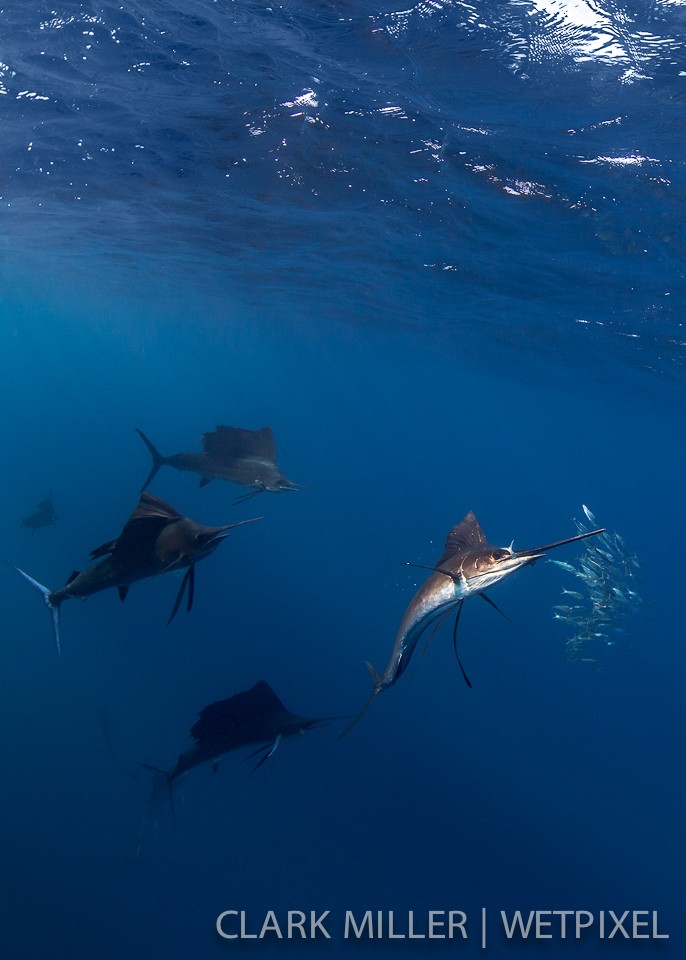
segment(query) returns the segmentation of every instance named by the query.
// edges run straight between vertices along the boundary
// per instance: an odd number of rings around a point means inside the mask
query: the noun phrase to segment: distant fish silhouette
[[[192,745],[180,755],[174,767],[168,772],[147,764],[140,765],[155,774],[150,801],[141,829],[137,853],[139,857],[147,827],[158,811],[160,802],[166,795],[172,803],[172,784],[195,767],[213,760],[213,771],[217,770],[219,757],[238,748],[261,744],[250,756],[263,755],[253,770],[255,770],[272,756],[284,738],[304,733],[313,728],[328,723],[327,719],[306,717],[290,713],[269,685],[261,679],[252,688],[206,706],[191,729]]]
[[[562,545],[603,533],[605,528],[588,531],[567,539],[528,550],[515,551],[513,547],[501,548],[489,544],[474,514],[470,513],[448,533],[444,550],[435,567],[428,567],[432,574],[416,593],[409,605],[399,628],[389,662],[383,675],[379,675],[370,663],[365,663],[373,680],[373,689],[369,700],[340,736],[346,735],[358,721],[381,692],[395,683],[406,670],[418,642],[430,625],[437,624],[429,639],[451,613],[456,612],[453,640],[456,655],[456,634],[463,602],[470,596],[478,594],[498,610],[496,604],[483,592],[522,567],[533,563],[548,551]],[[460,662],[460,666],[467,685],[471,684]]]
[[[66,600],[74,598],[86,599],[94,594],[110,588],[116,588],[122,601],[126,599],[130,585],[134,582],[174,570],[186,568],[168,623],[178,611],[186,586],[188,590],[186,609],[191,610],[194,594],[195,564],[213,552],[221,541],[230,535],[224,531],[262,518],[253,519],[216,527],[205,526],[183,516],[172,507],[159,498],[144,492],[118,537],[94,549],[89,556],[93,560],[104,558],[80,572],[73,572],[63,587],[53,591],[38,582],[18,567],[14,567],[43,597],[52,614],[58,651],[60,650],[60,634],[59,613],[61,604]]]
[[[277,466],[275,444],[271,427],[251,430],[228,426],[217,426],[214,431],[203,434],[202,441],[203,453],[179,453],[166,457],[162,456],[149,439],[139,428],[135,429],[146,445],[152,457],[152,467],[142,489],[147,488],[161,466],[170,466],[176,469],[201,474],[200,486],[204,486],[214,479],[228,480],[241,485],[256,487],[252,492],[235,500],[241,502],[264,491],[278,492],[298,489],[299,485],[287,479]]]
[[[39,502],[37,511],[22,519],[21,524],[25,527],[30,528],[33,535],[38,528],[54,524],[58,518],[53,505],[52,494],[45,499]]]
[[[245,746],[263,744],[254,754],[265,752],[255,769],[275,752],[283,738],[303,733],[328,721],[322,718],[309,718],[289,712],[269,685],[261,679],[252,688],[206,706],[199,714],[199,718],[192,727],[190,733],[194,742],[178,759],[174,767],[168,772],[163,771],[168,782],[172,782],[195,767],[218,758],[222,755]]]

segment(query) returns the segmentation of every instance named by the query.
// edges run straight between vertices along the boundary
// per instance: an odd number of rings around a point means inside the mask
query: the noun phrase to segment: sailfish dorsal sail
[[[460,522],[450,530],[447,536],[443,553],[436,565],[439,566],[451,557],[458,553],[462,553],[480,546],[489,545],[482,528],[471,510]]]
[[[269,685],[264,681],[260,681],[250,689],[209,705],[200,712],[199,718],[191,729],[191,735],[196,742],[211,740],[232,730],[238,731],[247,728],[270,717],[286,714],[287,710]]]
[[[214,431],[203,434],[202,439],[202,444],[205,454],[217,463],[227,463],[238,460],[249,459],[260,459],[274,464],[276,460],[276,452],[272,430],[269,426],[258,430],[249,430],[224,425],[217,427]]]

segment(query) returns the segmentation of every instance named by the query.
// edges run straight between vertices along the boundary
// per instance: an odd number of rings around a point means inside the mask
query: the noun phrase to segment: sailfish
[[[525,566],[531,565],[554,548],[603,533],[605,528],[595,529],[572,537],[532,549],[515,551],[512,545],[506,548],[496,547],[489,543],[474,514],[470,511],[447,535],[444,550],[434,567],[428,567],[432,574],[417,591],[407,608],[398,630],[390,659],[383,674],[379,674],[370,662],[364,662],[372,678],[373,688],[369,700],[340,735],[345,736],[355,725],[380,693],[397,682],[407,668],[418,643],[429,627],[435,625],[428,641],[451,613],[455,613],[453,640],[456,655],[456,634],[463,603],[470,596],[479,595],[502,613],[484,591]],[[460,666],[467,685],[471,685],[460,661]]]
[[[57,520],[57,515],[54,509],[52,494],[38,503],[37,511],[22,519],[21,525],[31,530],[32,534],[35,534],[36,529],[54,524]]]
[[[266,680],[260,680],[251,688],[210,704],[201,710],[198,719],[191,728],[192,745],[179,756],[171,771],[161,771],[144,764],[147,768],[164,774],[169,784],[196,767],[210,761],[216,762],[219,757],[236,749],[257,744],[262,744],[251,756],[264,753],[254,770],[263,764],[276,750],[284,738],[304,733],[308,730],[326,723],[324,718],[309,718],[289,712]]]
[[[99,546],[90,552],[90,560],[99,560],[80,572],[74,571],[60,589],[52,590],[40,583],[15,565],[14,569],[42,595],[52,614],[57,648],[60,652],[60,609],[63,602],[70,599],[86,599],[96,593],[112,588],[117,589],[121,602],[125,600],[132,583],[168,572],[186,568],[168,623],[175,617],[187,588],[187,612],[193,607],[196,563],[210,555],[233,528],[263,518],[259,517],[222,526],[206,526],[184,516],[160,498],[144,492],[118,537]]]
[[[235,750],[260,744],[250,756],[263,755],[253,769],[258,769],[277,749],[283,740],[327,723],[330,718],[309,718],[289,711],[266,681],[260,680],[251,688],[210,704],[200,711],[198,719],[191,728],[190,735],[193,742],[178,758],[169,772],[147,764],[140,765],[154,774],[151,796],[140,832],[137,853],[140,857],[146,830],[157,813],[161,799],[167,794],[172,803],[172,786],[183,776],[196,767],[211,761],[214,772],[218,769],[220,756]]]
[[[135,429],[147,447],[152,457],[152,467],[142,489],[147,488],[160,468],[167,465],[176,469],[200,474],[200,487],[205,486],[214,479],[223,479],[256,489],[236,500],[237,504],[265,491],[276,492],[295,490],[300,486],[283,475],[276,462],[276,451],[272,428],[268,426],[255,431],[220,424],[214,431],[202,434],[202,452],[177,453],[167,457],[162,456],[146,435],[139,428]]]

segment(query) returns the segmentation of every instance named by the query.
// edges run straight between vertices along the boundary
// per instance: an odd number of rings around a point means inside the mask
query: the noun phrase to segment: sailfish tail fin
[[[152,774],[150,796],[140,825],[136,847],[135,860],[140,860],[142,855],[145,844],[151,829],[156,827],[164,807],[168,802],[173,821],[174,817],[173,788],[173,781],[170,773],[154,766],[144,763],[138,765]]]
[[[367,711],[383,688],[384,689],[382,677],[370,662],[365,661],[365,665],[370,674],[372,680],[373,686],[372,692],[368,700],[342,732],[339,735],[337,739],[341,739],[349,733]]]
[[[373,684],[375,689],[381,686],[382,679],[378,672],[374,667],[369,661],[364,661],[365,666],[369,673]]]
[[[149,486],[159,469],[167,463],[167,458],[163,457],[145,434],[139,428],[135,428],[137,432],[147,447],[152,459],[152,466],[147,478],[141,489],[143,492]]]
[[[35,590],[41,594],[52,615],[55,639],[58,655],[61,651],[60,630],[60,608],[59,603],[52,599],[53,591],[33,578],[20,568],[10,563],[9,565],[32,586]]]

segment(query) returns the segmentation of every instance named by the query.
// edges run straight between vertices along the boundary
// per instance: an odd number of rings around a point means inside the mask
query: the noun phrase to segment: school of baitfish
[[[572,633],[566,642],[569,660],[598,664],[603,647],[614,645],[625,631],[624,619],[637,610],[642,601],[637,588],[636,575],[639,565],[636,555],[630,553],[622,537],[617,533],[605,531],[596,538],[585,539],[583,551],[574,563],[553,559],[549,561],[578,579],[577,589],[562,588],[563,602],[553,606],[553,619],[572,627]],[[587,506],[581,505],[585,518],[592,527],[597,527],[596,519]],[[575,525],[581,535],[590,529],[583,520],[575,519]]]
[[[599,647],[613,644],[624,629],[623,620],[641,604],[636,582],[637,560],[619,535],[599,526],[591,511],[582,504],[585,521],[575,520],[577,535],[526,551],[490,545],[471,511],[448,532],[443,553],[405,610],[387,668],[382,676],[368,663],[373,685],[371,697],[340,735],[348,734],[380,692],[394,684],[404,672],[420,638],[433,626],[429,641],[446,619],[454,613],[453,645],[464,599],[478,594],[498,610],[485,591],[505,577],[545,556],[548,550],[579,540],[584,546],[575,563],[556,559],[548,561],[577,579],[576,589],[563,588],[563,602],[554,606],[553,617],[574,630],[566,645],[570,660],[597,662]],[[51,612],[59,649],[59,604],[73,596],[86,596],[114,586],[123,602],[132,583],[175,570],[186,569],[169,621],[177,611],[187,586],[187,611],[192,607],[195,563],[211,553],[236,523],[209,528],[189,519],[158,498],[145,492],[117,538],[91,551],[91,559],[100,560],[80,573],[73,572],[61,590],[51,590],[17,567],[13,568],[40,593]],[[260,765],[273,754],[283,739],[325,723],[288,712],[266,681],[261,680],[253,687],[203,708],[191,730],[192,743],[169,771],[142,763],[153,775],[152,793],[136,851],[140,855],[147,827],[159,812],[160,798],[166,794],[171,804],[173,786],[195,766],[209,762],[215,770],[223,753],[256,744]],[[202,434],[202,453],[182,453],[163,458],[141,430],[137,430],[154,461],[143,490],[163,465],[200,474],[200,487],[214,479],[225,480],[251,488],[236,503],[264,492],[295,490],[300,486],[284,477],[278,466],[271,427],[254,430],[219,425],[213,432]],[[51,496],[39,504],[39,510],[21,522],[32,532],[57,520]],[[467,685],[472,686],[458,658]]]

